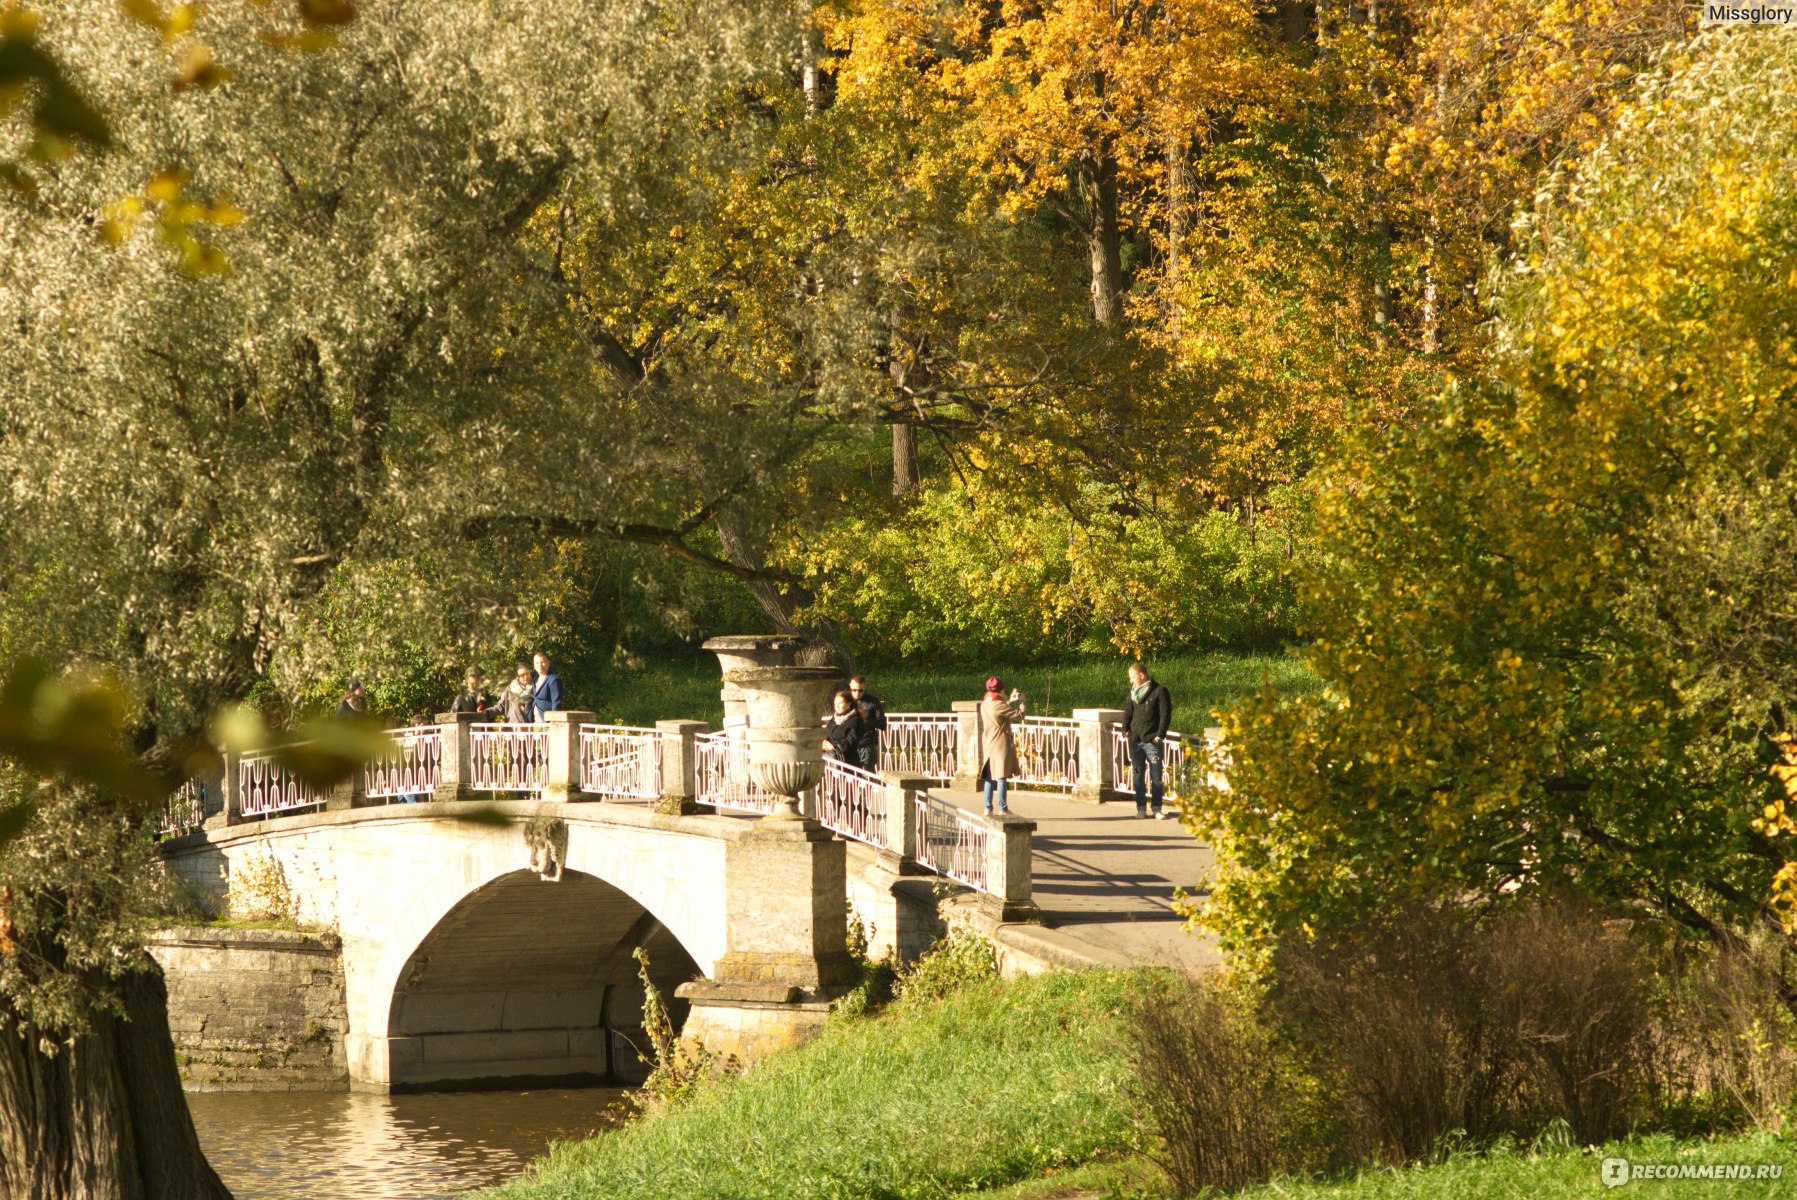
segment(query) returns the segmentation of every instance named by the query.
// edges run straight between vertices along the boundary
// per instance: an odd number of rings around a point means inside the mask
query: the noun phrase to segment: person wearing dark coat
[[[497,707],[497,701],[484,687],[485,673],[477,668],[470,668],[465,679],[465,687],[455,698],[451,711],[455,713],[470,713],[483,716],[492,713]]]
[[[335,717],[342,719],[353,719],[369,716],[366,710],[365,689],[359,677],[351,677],[346,692],[335,711]]]
[[[835,758],[852,765],[860,765],[862,748],[869,734],[860,712],[847,690],[838,690],[833,697],[833,714],[823,729],[826,745]]]
[[[1125,708],[1124,726],[1130,750],[1133,785],[1138,818],[1149,817],[1149,796],[1145,795],[1145,784],[1151,780],[1152,813],[1155,819],[1164,819],[1163,742],[1171,725],[1171,697],[1164,686],[1150,677],[1142,662],[1134,662],[1128,668],[1130,687]]]
[[[861,745],[859,765],[871,772],[878,770],[881,745],[880,732],[888,727],[887,717],[882,699],[867,690],[865,678],[859,674],[849,680],[848,693],[861,714],[866,734]]]

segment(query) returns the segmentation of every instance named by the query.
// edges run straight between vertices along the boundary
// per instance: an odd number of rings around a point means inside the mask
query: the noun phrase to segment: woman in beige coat
[[[995,675],[986,681],[986,693],[980,704],[980,723],[983,731],[981,768],[978,776],[983,785],[984,813],[992,814],[995,790],[999,813],[1008,815],[1007,792],[1008,779],[1020,772],[1012,726],[1025,717],[1027,704],[1022,692],[1012,689],[1008,701],[1003,695],[1003,681]]]

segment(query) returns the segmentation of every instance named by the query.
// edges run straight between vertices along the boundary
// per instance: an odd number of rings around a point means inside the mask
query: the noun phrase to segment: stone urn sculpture
[[[741,705],[747,723],[749,775],[756,785],[778,797],[768,821],[801,820],[797,797],[822,782],[823,764],[821,719],[842,676],[833,667],[798,664],[808,657],[815,662],[816,644],[800,636],[730,637],[709,640],[704,647],[718,655],[723,672],[727,710],[733,702]]]

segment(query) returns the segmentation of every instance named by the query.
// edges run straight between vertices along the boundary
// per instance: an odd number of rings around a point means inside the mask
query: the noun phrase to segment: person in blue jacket
[[[537,677],[533,689],[535,720],[540,721],[546,720],[546,713],[564,709],[562,684],[558,676],[553,673],[551,661],[547,654],[539,651],[534,656],[533,661]]]

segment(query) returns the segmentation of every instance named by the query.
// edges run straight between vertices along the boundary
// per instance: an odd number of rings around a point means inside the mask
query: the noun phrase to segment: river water
[[[514,1179],[554,1141],[577,1140],[618,1123],[624,1089],[591,1088],[386,1095],[347,1093],[189,1093],[187,1097],[205,1154],[238,1200],[437,1200]]]

